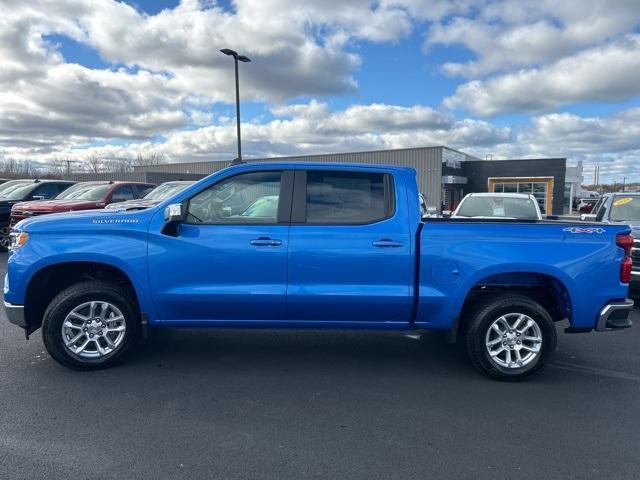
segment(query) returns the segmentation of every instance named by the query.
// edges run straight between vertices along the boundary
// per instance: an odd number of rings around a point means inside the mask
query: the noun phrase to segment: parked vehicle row
[[[109,181],[76,182],[60,180],[34,180],[11,180],[0,184],[0,251],[6,251],[9,245],[9,235],[12,228],[21,220],[47,214],[107,208],[118,210],[128,210],[146,208],[155,204],[193,183],[186,181],[167,182],[157,187],[153,184],[141,182]]]
[[[490,377],[515,381],[535,375],[549,362],[556,348],[556,322],[566,320],[571,333],[629,328],[632,301],[627,298],[630,275],[631,229],[626,225],[535,220],[467,218],[422,220],[415,170],[402,167],[288,162],[245,164],[229,167],[144,210],[100,210],[31,218],[18,223],[13,233],[4,291],[7,318],[30,334],[41,328],[44,344],[53,359],[75,370],[102,368],[115,364],[136,347],[136,334],[151,327],[202,327],[337,328],[448,332],[450,340],[461,339],[473,364]]]
[[[163,200],[179,192],[195,182],[191,181],[172,181],[170,182],[165,182],[147,193],[146,195],[141,198],[108,204],[105,208],[113,210],[135,210],[147,208],[157,204]]]
[[[15,180],[4,183],[0,185],[0,250],[6,251],[9,245],[10,219],[13,206],[21,202],[28,200],[42,200],[55,197],[75,183],[75,182],[55,180],[39,180]]]

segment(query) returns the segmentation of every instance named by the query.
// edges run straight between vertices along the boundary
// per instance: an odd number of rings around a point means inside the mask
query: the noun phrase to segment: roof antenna
[[[246,163],[247,162],[245,162],[239,158],[236,158],[230,162],[229,165],[230,166],[238,165]]]

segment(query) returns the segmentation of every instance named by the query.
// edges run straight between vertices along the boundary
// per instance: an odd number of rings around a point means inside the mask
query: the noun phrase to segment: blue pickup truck
[[[556,349],[556,322],[568,319],[570,332],[602,331],[629,327],[632,301],[627,298],[632,240],[628,226],[542,221],[421,218],[414,169],[364,165],[256,162],[230,167],[196,183],[151,209],[129,212],[108,210],[49,215],[21,221],[14,229],[4,290],[7,319],[25,329],[27,336],[41,327],[45,347],[57,362],[74,369],[94,369],[114,365],[135,348],[137,336],[152,327],[268,327],[373,329],[446,332],[451,340],[461,339],[473,364],[492,378],[518,381],[540,372]]]

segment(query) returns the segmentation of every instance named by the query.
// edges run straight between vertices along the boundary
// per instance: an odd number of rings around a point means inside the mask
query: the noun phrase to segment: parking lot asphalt
[[[3,311],[0,320],[0,479],[305,479],[439,479],[521,478],[526,479],[636,479],[640,476],[640,312],[633,312],[639,325],[626,331],[559,336],[559,348],[553,363],[536,379],[518,385],[491,381],[476,372],[461,353],[436,334],[415,339],[397,333],[281,330],[159,330],[121,366],[103,371],[79,373],[59,366],[45,353],[39,331],[27,343],[21,330],[7,322]],[[0,273],[4,275],[5,259],[2,255]]]

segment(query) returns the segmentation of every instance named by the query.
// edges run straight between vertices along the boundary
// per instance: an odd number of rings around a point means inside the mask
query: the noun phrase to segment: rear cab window
[[[297,180],[292,223],[305,223],[311,225],[324,225],[328,224],[341,225],[350,225],[371,224],[392,217],[395,210],[393,179],[390,174],[365,172],[355,172],[336,170],[307,170],[303,175],[306,179],[301,181]]]

